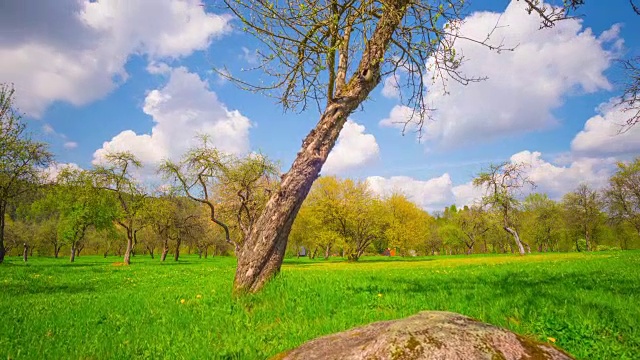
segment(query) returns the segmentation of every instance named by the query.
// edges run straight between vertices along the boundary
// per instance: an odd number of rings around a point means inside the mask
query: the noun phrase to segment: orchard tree
[[[558,250],[558,243],[564,230],[563,221],[563,210],[559,205],[545,194],[533,193],[526,197],[523,204],[523,225],[525,232],[538,246],[538,251]]]
[[[0,264],[4,259],[6,251],[4,239],[6,217],[9,206],[13,205],[17,198],[27,192],[31,192],[41,181],[43,177],[42,169],[52,161],[52,156],[46,144],[32,140],[26,130],[26,125],[13,105],[14,97],[14,90],[10,85],[0,84]]]
[[[277,188],[277,182],[275,177],[278,173],[277,165],[261,154],[250,154],[243,158],[239,158],[222,152],[212,147],[207,137],[201,137],[202,144],[189,150],[178,164],[167,160],[159,169],[168,177],[175,180],[187,197],[208,207],[210,220],[223,229],[226,241],[234,247],[236,255],[240,258],[250,245],[245,241],[255,229],[260,214],[263,210],[267,199]],[[232,237],[232,229],[229,224],[233,224],[240,234]]]
[[[516,216],[520,203],[517,197],[521,192],[522,188],[528,185],[534,186],[533,182],[527,177],[526,172],[527,165],[523,163],[504,162],[497,165],[490,165],[489,169],[479,174],[473,181],[474,186],[483,188],[485,195],[482,199],[483,203],[490,206],[491,210],[500,214],[503,229],[513,237],[516,244],[521,255],[525,254],[525,246],[530,250],[529,245],[522,241],[516,227]]]
[[[615,219],[630,224],[640,236],[640,157],[638,157],[632,162],[627,164],[622,162],[618,163],[618,170],[610,179],[608,188],[605,192],[605,197],[610,215]]]
[[[581,184],[575,191],[565,194],[562,201],[565,209],[566,219],[569,228],[573,230],[576,248],[577,251],[581,251],[578,240],[578,234],[583,237],[586,242],[586,250],[591,251],[593,247],[593,242],[595,234],[598,229],[602,224],[602,210],[604,205],[602,198],[598,192],[585,184]]]
[[[95,186],[93,174],[85,170],[65,168],[57,176],[56,183],[48,188],[44,197],[33,204],[34,211],[45,215],[50,213],[57,214],[58,218],[57,225],[57,237],[61,243],[70,245],[70,262],[74,262],[75,258],[83,248],[82,242],[89,228],[93,227],[98,230],[110,228],[117,214],[117,205],[112,197],[104,191]],[[53,245],[59,249],[59,245]]]
[[[386,199],[382,203],[386,211],[386,226],[385,235],[388,246],[400,248],[400,253],[405,256],[409,250],[416,250],[424,243],[424,239],[429,235],[429,226],[432,219],[427,213],[401,194],[393,194]]]
[[[480,206],[473,206],[470,208],[466,206],[460,211],[458,211],[455,221],[465,236],[463,242],[467,249],[466,254],[471,255],[474,247],[478,240],[484,237],[484,236],[489,229],[490,225],[485,212]],[[484,247],[484,251],[487,252],[487,246],[485,241]]]
[[[113,152],[106,155],[104,160],[105,164],[97,166],[94,170],[96,178],[97,184],[100,188],[111,192],[119,205],[119,212],[116,218],[116,223],[125,230],[126,234],[127,244],[124,256],[124,263],[130,265],[131,257],[136,241],[137,233],[144,225],[142,214],[142,210],[145,204],[146,193],[142,186],[135,180],[132,174],[133,170],[142,167],[140,162],[131,152]]]

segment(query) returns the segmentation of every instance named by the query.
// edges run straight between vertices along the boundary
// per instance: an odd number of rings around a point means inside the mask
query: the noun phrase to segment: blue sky
[[[487,24],[501,23],[495,39],[517,48],[512,52],[498,55],[468,43],[456,43],[468,59],[463,68],[469,74],[489,77],[487,81],[465,87],[452,85],[449,96],[441,96],[442,89],[432,83],[427,99],[437,110],[420,142],[410,130],[403,136],[393,121],[402,121],[405,112],[395,95],[392,79],[384,79],[361,109],[353,114],[322,173],[368,179],[375,192],[402,191],[426,209],[435,210],[452,203],[471,203],[480,193],[469,184],[474,174],[490,163],[508,160],[531,163],[529,176],[539,185],[537,189],[557,198],[583,181],[601,188],[614,169],[614,161],[627,160],[640,154],[640,130],[637,126],[621,136],[612,136],[624,116],[611,99],[620,94],[622,76],[613,59],[640,56],[640,16],[634,14],[626,1],[607,2],[592,0],[579,10],[580,19],[564,21],[552,29],[538,30],[539,20],[525,13],[521,2],[503,0],[475,1],[461,31],[466,35],[484,38]],[[50,142],[58,162],[89,167],[109,150],[130,150],[142,158],[149,170],[163,157],[179,157],[198,131],[208,132],[223,150],[241,154],[258,150],[281,162],[283,171],[287,171],[304,137],[318,119],[317,109],[299,113],[284,113],[273,98],[246,92],[223,80],[211,69],[227,66],[234,75],[254,64],[257,42],[235,28],[234,18],[212,5],[195,0],[169,0],[107,1],[61,0],[54,3],[28,0],[0,4],[0,59],[0,81],[15,83],[18,103],[36,136]]]

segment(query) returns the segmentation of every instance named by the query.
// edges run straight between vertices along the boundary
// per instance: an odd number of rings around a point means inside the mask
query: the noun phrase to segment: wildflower
[[[199,295],[196,295],[197,300],[198,299],[202,298],[202,295],[198,294]]]
[[[553,343],[557,342],[556,341],[556,339],[552,337],[548,337],[547,339]]]
[[[181,299],[180,302],[182,304],[184,304],[186,300],[185,299]]]
[[[384,295],[382,293],[378,293],[378,297],[382,297]]]

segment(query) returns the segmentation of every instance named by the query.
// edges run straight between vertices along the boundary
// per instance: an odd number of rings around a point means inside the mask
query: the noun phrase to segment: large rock
[[[378,322],[343,332],[322,337],[308,342],[293,350],[278,355],[272,359],[326,360],[330,359],[353,360],[399,360],[420,359],[459,360],[480,359],[494,360],[503,359],[507,360],[524,359],[539,360],[546,359],[573,359],[570,355],[550,345],[536,342],[506,330],[455,313],[434,311],[428,311],[400,320]]]

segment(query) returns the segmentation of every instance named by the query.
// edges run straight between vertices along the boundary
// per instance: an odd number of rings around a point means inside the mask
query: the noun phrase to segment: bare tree
[[[514,239],[521,255],[525,255],[525,245],[530,253],[530,246],[521,240],[516,227],[515,216],[520,203],[517,197],[526,185],[534,186],[533,182],[527,177],[525,171],[528,165],[523,163],[504,162],[497,165],[490,165],[489,169],[479,174],[473,181],[474,186],[481,187],[487,192],[483,199],[483,203],[488,205],[495,211],[501,215],[502,225],[503,229],[511,235]]]
[[[143,188],[136,181],[131,174],[132,168],[138,168],[142,166],[140,162],[131,152],[117,152],[107,154],[105,159],[107,164],[96,167],[95,172],[99,186],[114,193],[120,206],[120,213],[116,221],[126,232],[127,241],[127,245],[124,256],[124,263],[129,265],[136,241],[136,233],[144,224],[142,220],[141,211],[145,203],[146,194]]]

